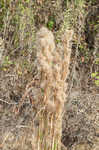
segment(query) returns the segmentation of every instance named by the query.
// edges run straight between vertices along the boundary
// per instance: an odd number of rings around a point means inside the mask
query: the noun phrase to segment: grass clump
[[[26,88],[26,91],[21,100],[19,105],[19,109],[20,109],[23,103],[24,98],[28,95],[32,88],[32,94],[34,95],[32,98],[32,104],[35,105],[36,109],[37,109],[37,113],[36,117],[33,122],[34,122],[37,117],[38,119],[38,128],[35,128],[35,125],[33,124],[34,128],[33,137],[34,137],[32,145],[33,145],[33,149],[38,149],[42,150],[44,148],[47,150],[59,150],[61,149],[61,145],[62,125],[62,117],[64,105],[64,103],[66,100],[66,95],[65,93],[67,88],[66,79],[68,75],[69,71],[68,67],[69,67],[70,56],[71,52],[71,46],[70,41],[72,40],[73,32],[72,30],[66,30],[62,38],[63,50],[61,54],[61,49],[57,49],[55,45],[54,36],[51,31],[44,27],[42,27],[37,34],[37,58],[35,64],[36,65],[38,70],[38,74],[31,82]]]

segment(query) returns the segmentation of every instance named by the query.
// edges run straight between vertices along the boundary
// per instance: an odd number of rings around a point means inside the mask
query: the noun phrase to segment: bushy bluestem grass
[[[60,150],[61,148],[61,144],[62,124],[62,117],[64,105],[64,103],[66,100],[66,90],[67,88],[66,79],[68,75],[69,71],[69,66],[71,50],[71,46],[70,41],[72,40],[73,32],[72,30],[66,30],[62,38],[63,51],[61,56],[58,49],[56,48],[53,33],[46,28],[42,27],[37,34],[37,58],[36,63],[38,70],[38,76],[39,80],[38,81],[39,88],[35,87],[40,95],[39,98],[38,108],[39,108],[38,114],[39,126],[37,130],[34,130],[34,135],[35,143],[33,140],[33,143],[34,149],[38,149],[43,150],[43,149],[50,150]],[[38,101],[38,95],[37,98],[35,96],[36,101]],[[36,95],[35,92],[34,95]]]

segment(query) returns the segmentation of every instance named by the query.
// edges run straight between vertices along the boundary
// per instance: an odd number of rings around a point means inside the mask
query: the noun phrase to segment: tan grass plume
[[[50,142],[47,145],[50,150],[53,149],[53,146],[58,145],[56,146],[57,148],[55,149],[60,150],[61,148],[61,144],[62,124],[62,114],[64,106],[64,103],[66,99],[66,90],[67,88],[66,79],[68,75],[69,71],[69,66],[71,51],[71,46],[70,41],[72,40],[73,32],[72,30],[66,30],[62,38],[62,43],[63,47],[62,51],[62,55],[60,55],[59,48],[58,50],[55,46],[54,36],[53,33],[46,28],[44,27],[43,27],[38,31],[37,36],[37,64],[38,70],[40,74],[40,88],[43,89],[43,93],[44,92],[41,100],[43,105],[45,106],[46,117],[43,116],[43,120],[39,123],[42,124],[43,124],[43,131],[46,135],[47,136],[43,135],[45,140],[47,139],[47,143]],[[47,123],[46,128],[45,126],[45,119]],[[42,130],[42,128],[40,125],[39,129]],[[53,143],[54,141],[54,145]]]
[[[29,95],[30,91],[32,91],[33,98],[32,99],[32,105],[35,105],[37,112],[37,114],[33,121],[33,138],[32,142],[33,150],[44,150],[42,149],[49,150],[61,150],[61,146],[62,146],[61,142],[62,128],[62,116],[64,107],[64,103],[66,100],[66,93],[67,85],[66,81],[69,71],[69,67],[71,51],[71,42],[73,34],[73,30],[66,30],[62,37],[62,48],[59,48],[55,46],[54,36],[53,33],[43,26],[37,33],[37,38],[36,42],[37,48],[37,57],[35,65],[37,66],[38,71],[38,75],[27,85],[25,93],[20,101],[19,108],[20,109],[22,105],[25,98]],[[37,128],[34,123],[34,122],[37,118],[38,119],[39,125]]]

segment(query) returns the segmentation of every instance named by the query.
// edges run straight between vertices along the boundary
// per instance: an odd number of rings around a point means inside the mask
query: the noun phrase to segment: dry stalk
[[[66,79],[68,75],[69,71],[69,66],[71,51],[71,46],[70,41],[72,40],[73,32],[72,30],[67,30],[62,37],[63,51],[61,56],[59,50],[55,48],[54,36],[53,35],[51,31],[44,27],[42,27],[37,34],[37,59],[36,63],[38,70],[38,77],[29,83],[26,88],[26,91],[20,102],[19,107],[20,110],[24,100],[29,94],[29,93],[33,87],[32,93],[33,97],[32,99],[33,101],[33,106],[36,102],[37,112],[39,112],[35,119],[38,118],[39,124],[37,128],[33,123],[33,142],[32,140],[33,149],[41,150],[45,149],[46,150],[60,150],[62,145],[61,144],[62,124],[62,116],[64,105],[64,103],[66,99],[66,90],[67,88]]]
[[[4,42],[2,38],[0,36],[0,65],[4,64],[3,63],[3,59],[4,47]]]
[[[39,87],[42,89],[43,93],[41,100],[42,105],[45,106],[45,110],[39,114],[39,123],[38,134],[37,138],[36,143],[38,143],[38,149],[42,150],[43,149],[50,150],[54,149],[56,150],[60,150],[61,148],[61,142],[62,124],[62,115],[65,99],[66,101],[66,96],[65,92],[66,92],[67,85],[65,82],[69,72],[69,66],[71,51],[71,47],[70,42],[72,39],[73,31],[71,30],[67,30],[63,36],[62,38],[63,46],[63,56],[60,56],[59,52],[58,51],[55,47],[54,37],[51,31],[44,27],[43,26],[37,34],[37,64],[40,75],[40,83]]]

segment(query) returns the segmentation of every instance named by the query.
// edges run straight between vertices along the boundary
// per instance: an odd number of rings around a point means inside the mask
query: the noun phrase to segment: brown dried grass
[[[72,30],[67,30],[62,37],[63,49],[62,55],[60,55],[59,50],[58,51],[55,47],[54,36],[51,31],[44,27],[42,27],[37,34],[37,58],[36,63],[38,70],[38,74],[36,78],[27,85],[25,94],[23,96],[21,100],[18,109],[18,113],[22,105],[25,98],[26,97],[28,96],[30,91],[32,90],[32,94],[36,96],[33,96],[31,101],[33,106],[34,105],[35,105],[37,110],[37,114],[34,120],[35,120],[37,116],[39,122],[39,126],[35,128],[33,123],[34,130],[33,128],[33,141],[32,143],[33,149],[39,149],[53,150],[51,149],[59,150],[61,149],[61,145],[62,125],[62,117],[64,105],[64,103],[66,100],[66,96],[65,91],[66,93],[67,86],[66,82],[65,82],[69,72],[69,65],[71,52],[71,48],[70,41],[72,40],[73,32]]]

